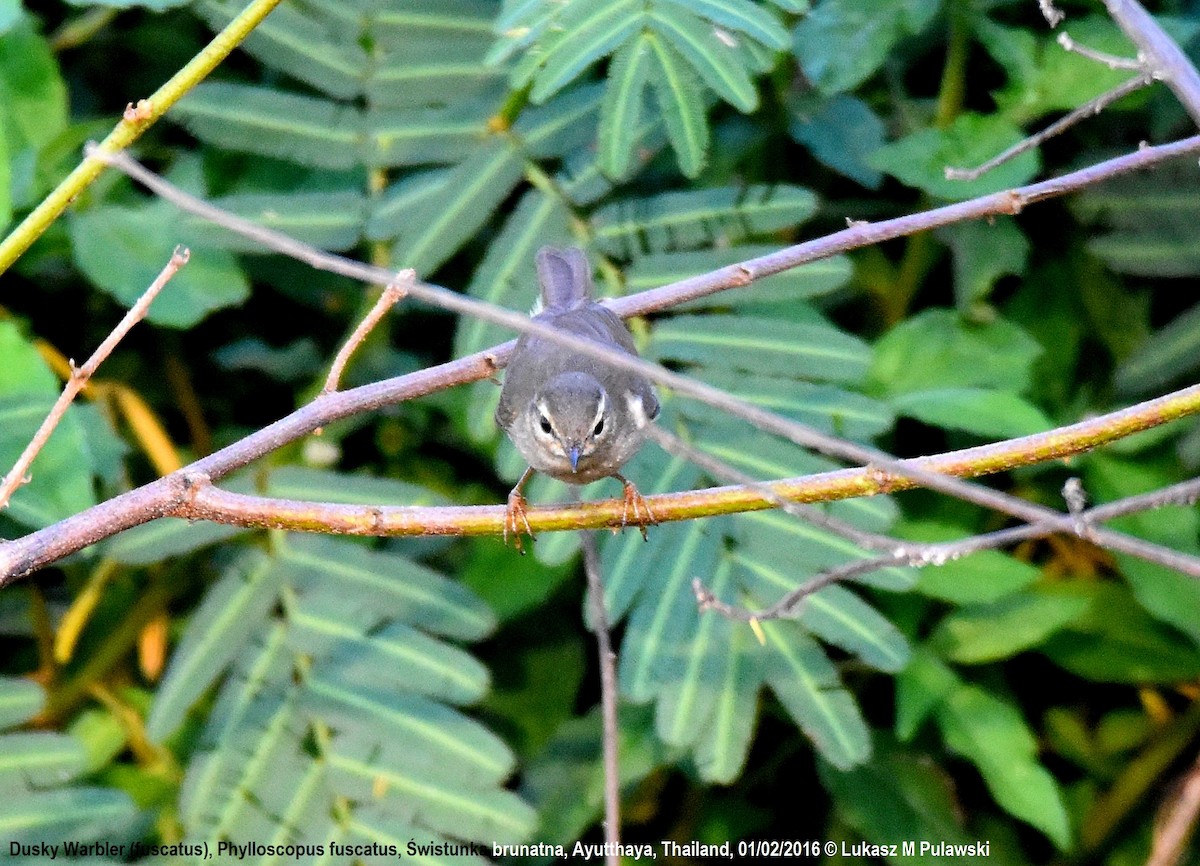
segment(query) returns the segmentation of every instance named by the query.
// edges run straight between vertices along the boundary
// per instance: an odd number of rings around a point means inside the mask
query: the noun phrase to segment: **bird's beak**
[[[577,466],[580,455],[580,447],[577,445],[573,445],[568,448],[567,452],[572,468],[573,472],[577,471]]]

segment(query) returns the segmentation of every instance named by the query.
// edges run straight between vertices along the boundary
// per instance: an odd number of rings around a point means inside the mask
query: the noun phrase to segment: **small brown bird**
[[[642,446],[648,425],[659,415],[660,403],[648,379],[528,332],[521,335],[510,358],[495,418],[530,466],[509,494],[504,536],[513,533],[519,550],[521,528],[532,537],[521,489],[535,470],[577,486],[610,476],[623,482],[625,505],[624,524],[636,523],[644,535],[654,516],[637,488],[618,471]],[[544,247],[536,255],[542,307],[533,320],[632,355],[637,355],[630,331],[618,315],[592,298],[591,268],[580,249]]]

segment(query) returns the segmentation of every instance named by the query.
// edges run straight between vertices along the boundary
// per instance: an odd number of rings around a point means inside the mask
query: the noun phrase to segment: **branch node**
[[[1065,14],[1054,6],[1054,0],[1037,0],[1042,14],[1051,28],[1054,28],[1066,18]]]
[[[1074,476],[1067,479],[1061,491],[1072,519],[1074,534],[1081,538],[1090,538],[1090,524],[1084,513],[1087,507],[1088,499],[1086,492],[1080,479]]]
[[[866,476],[871,483],[876,493],[884,494],[889,493],[893,490],[896,479],[891,474],[874,464],[871,464],[866,467]]]
[[[1148,65],[1144,54],[1140,51],[1135,58],[1120,57],[1096,50],[1080,44],[1071,38],[1065,31],[1058,35],[1056,42],[1066,51],[1077,54],[1114,70],[1121,69],[1149,72]]]
[[[128,122],[134,123],[147,121],[152,119],[154,115],[152,103],[146,99],[139,99],[136,104],[129,102],[123,112],[123,119]]]

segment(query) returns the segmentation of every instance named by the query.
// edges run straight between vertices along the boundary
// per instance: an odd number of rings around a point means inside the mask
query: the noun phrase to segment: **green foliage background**
[[[1135,95],[1054,142],[970,183],[946,181],[944,166],[974,166],[1125,76],[1058,49],[1033,3],[1010,0],[618,0],[289,0],[139,144],[140,154],[185,188],[320,246],[391,264],[515,309],[534,301],[533,252],[547,242],[586,246],[604,294],[644,290],[836,229],[1010,186],[1192,131],[1165,88]],[[0,593],[0,843],[73,840],[324,845],[597,840],[600,803],[598,688],[573,535],[542,536],[524,559],[495,539],[374,541],[286,536],[159,520]],[[765,625],[761,644],[746,627],[695,610],[693,576],[726,601],[765,606],[818,571],[860,555],[851,543],[773,512],[665,526],[603,539],[607,602],[619,632],[626,839],[990,842],[992,863],[1144,863],[1158,798],[1194,754],[1200,716],[1200,585],[1160,568],[1059,538],[918,570],[894,569],[814,595],[798,620]],[[1196,165],[1186,161],[992,223],[969,223],[814,264],[634,325],[643,353],[792,418],[908,456],[1048,429],[1187,383],[1200,367]],[[282,416],[314,395],[328,359],[370,302],[361,286],[270,257],[107,174],[0,281],[0,465],[11,465],[58,389],[46,357],[88,354],[183,240],[194,258],[102,371],[95,399],[75,405],[0,522],[0,538],[26,533],[153,477],[138,400],[159,418],[183,462]],[[25,4],[0,1],[0,223],[11,226],[54,187],[124,106],[164,81],[242,8],[237,1]],[[524,466],[490,421],[498,389],[486,382],[336,425],[230,480],[231,488],[332,502],[497,503]],[[1200,465],[1199,428],[1180,422],[1075,461],[1009,473],[999,486],[1052,505],[1069,474],[1102,502],[1185,479]],[[406,306],[370,337],[347,374],[355,385],[475,351],[508,336],[494,326]],[[829,463],[669,395],[661,423],[734,466],[768,479],[822,470]],[[998,518],[965,504],[915,493],[828,505],[829,514],[908,539],[943,540],[992,529]],[[1197,509],[1178,507],[1117,521],[1123,530],[1197,554]],[[699,470],[648,447],[627,470],[645,493],[711,484]],[[1097,49],[1133,53],[1096,1],[1062,2],[1071,36]],[[1165,0],[1153,9],[1185,48],[1200,32],[1188,3]],[[539,477],[530,498],[549,502],[566,490]],[[50,650],[68,632],[80,639],[64,664]],[[166,672],[155,670],[156,635],[166,636]]]

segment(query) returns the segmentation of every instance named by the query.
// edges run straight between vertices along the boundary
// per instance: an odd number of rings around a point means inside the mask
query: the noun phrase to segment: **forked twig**
[[[346,365],[352,355],[387,312],[397,303],[407,295],[416,277],[415,270],[408,268],[397,273],[394,281],[390,282],[367,314],[339,350],[332,364],[321,393],[326,394],[336,392]]]
[[[700,610],[712,610],[728,618],[754,623],[795,616],[806,598],[830,585],[855,579],[884,568],[899,566],[921,567],[938,566],[975,552],[1002,547],[1022,541],[1065,532],[1095,543],[1097,524],[1122,516],[1169,505],[1186,505],[1194,503],[1200,495],[1200,479],[1193,479],[1155,491],[1084,510],[1085,495],[1077,479],[1070,479],[1063,490],[1069,514],[1057,514],[1045,520],[974,536],[960,541],[932,544],[900,542],[894,550],[881,556],[847,563],[822,572],[762,610],[754,611],[720,601],[704,585],[699,577],[693,579],[693,591]]]
[[[71,361],[71,373],[54,405],[10,471],[0,482],[0,509],[6,507],[17,489],[30,480],[28,473],[32,464],[47,442],[76,396],[86,385],[96,370],[131,329],[145,317],[151,303],[168,282],[190,257],[190,250],[177,246],[168,263],[116,326],[82,366],[77,367]]]
[[[1140,55],[1135,58],[1127,58],[1100,51],[1081,44],[1072,39],[1067,32],[1063,32],[1058,35],[1056,42],[1065,50],[1106,66],[1114,70],[1121,69],[1148,72],[1149,67],[1145,57]]]
[[[971,181],[1024,153],[1037,147],[1047,140],[1065,131],[1077,123],[1100,113],[1103,109],[1130,94],[1153,83],[1155,77],[1148,72],[1143,72],[1073,110],[1049,126],[1035,134],[1024,139],[976,168],[970,169],[946,167],[944,171],[947,180]]]

